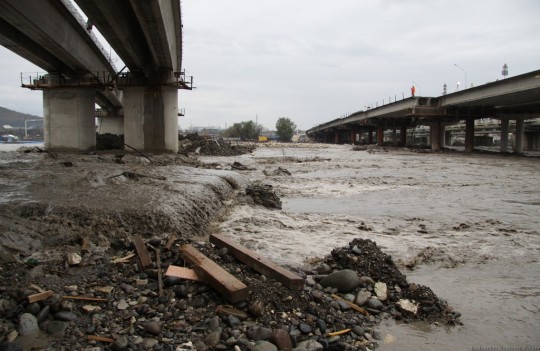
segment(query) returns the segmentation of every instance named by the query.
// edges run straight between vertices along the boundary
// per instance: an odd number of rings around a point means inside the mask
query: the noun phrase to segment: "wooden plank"
[[[176,239],[176,235],[172,234],[169,238],[165,247],[166,247],[167,250],[171,250],[172,246],[177,238]]]
[[[108,302],[109,300],[110,299],[103,298],[99,298],[83,296],[69,296],[65,295],[67,296],[62,296],[63,299],[69,299],[78,300],[89,301],[104,302]]]
[[[136,249],[140,262],[142,268],[144,269],[152,266],[152,261],[149,253],[145,245],[144,241],[140,235],[136,235],[133,241],[135,245]]]
[[[189,262],[194,265],[194,269],[197,274],[213,288],[221,294],[225,298],[231,302],[234,303],[247,299],[249,296],[249,292],[248,287],[217,264],[190,245],[188,244],[182,246],[180,250],[183,257]]]
[[[172,276],[188,280],[195,281],[202,281],[202,280],[193,269],[182,267],[171,265],[170,265],[167,270],[165,274],[167,276]]]
[[[283,285],[291,290],[302,290],[304,286],[304,281],[301,277],[290,271],[278,265],[272,261],[252,251],[220,234],[211,234],[209,241],[219,247],[227,247],[232,255],[241,262],[249,266],[258,272],[270,278],[272,278],[282,283]]]
[[[46,291],[35,294],[29,295],[28,298],[29,303],[31,303],[44,300],[52,296],[55,293],[51,290],[47,291]]]
[[[87,335],[87,338],[88,340],[99,341],[113,343],[114,341],[114,339],[106,337],[95,335]]]

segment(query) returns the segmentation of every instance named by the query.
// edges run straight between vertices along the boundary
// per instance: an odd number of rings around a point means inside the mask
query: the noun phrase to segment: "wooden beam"
[[[53,291],[49,290],[50,291],[46,291],[31,295],[28,296],[28,300],[30,304],[31,303],[39,301],[44,300],[52,296],[54,293]]]
[[[142,268],[144,269],[152,266],[152,259],[151,261],[150,255],[145,245],[144,241],[140,235],[136,235],[133,241],[135,245],[136,249],[140,262]]]
[[[165,274],[167,276],[171,276],[180,278],[193,281],[202,281],[202,280],[193,269],[182,267],[171,265],[170,265],[167,270]]]
[[[272,261],[254,252],[220,234],[212,234],[209,241],[219,247],[227,247],[232,255],[241,262],[249,266],[258,272],[270,278],[272,278],[282,283],[283,285],[291,290],[302,290],[304,286],[304,281],[301,277],[290,271],[278,265]]]
[[[194,265],[193,268],[197,274],[213,288],[218,291],[221,295],[231,302],[234,303],[247,299],[249,296],[249,291],[247,286],[239,280],[226,271],[216,263],[204,255],[192,246],[188,244],[182,246],[180,251],[185,260]]]

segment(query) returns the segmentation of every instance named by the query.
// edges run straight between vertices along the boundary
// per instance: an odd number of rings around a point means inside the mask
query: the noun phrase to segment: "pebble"
[[[22,336],[34,334],[38,332],[39,328],[37,318],[33,315],[29,313],[25,313],[20,316],[19,323],[19,332]]]
[[[155,348],[153,347],[159,343],[159,341],[157,339],[149,338],[145,339],[144,339],[143,343],[143,347],[146,347],[144,348],[148,349]]]
[[[204,338],[204,344],[210,348],[214,348],[219,342],[221,337],[222,329],[223,328],[219,328],[209,334]]]
[[[120,310],[126,310],[129,306],[129,304],[123,299],[119,301],[117,305],[117,309]]]
[[[276,329],[273,333],[271,339],[276,346],[277,346],[279,350],[287,351],[291,351],[292,349],[292,342],[290,336],[285,330],[281,329]]]
[[[298,327],[301,332],[305,334],[308,334],[312,332],[312,330],[311,326],[305,323],[300,323]]]
[[[377,282],[374,287],[375,293],[377,297],[380,301],[385,301],[387,298],[387,287],[386,283],[382,282]]]
[[[72,312],[66,311],[60,311],[54,315],[55,319],[61,321],[72,321],[77,319],[78,318],[77,315]]]
[[[367,276],[362,276],[361,278],[360,276],[360,281],[365,285],[374,285],[375,283],[373,279]]]
[[[55,320],[48,323],[47,326],[46,330],[48,334],[61,338],[64,337],[66,329],[67,329],[67,323],[66,323],[62,321]]]
[[[345,293],[349,292],[353,290],[361,284],[360,280],[356,272],[349,269],[338,271],[330,274],[321,280],[320,284],[324,287],[330,287],[338,289],[338,291]]]
[[[364,290],[360,290],[357,295],[355,301],[356,304],[360,306],[364,305],[371,297],[371,293],[368,291]]]
[[[272,330],[268,328],[258,326],[253,328],[250,331],[250,335],[251,339],[256,341],[267,340],[271,339],[271,338],[273,334]]]
[[[227,318],[227,322],[230,327],[234,328],[238,327],[241,323],[241,320],[237,317],[233,315],[228,315]]]
[[[379,300],[375,298],[370,298],[367,302],[367,306],[370,308],[378,310],[380,310],[384,307],[383,303]]]
[[[316,324],[318,328],[322,334],[325,334],[327,330],[327,326],[323,319],[317,319],[316,322]]]
[[[34,315],[37,315],[41,309],[39,303],[35,302],[34,303],[30,303],[26,308],[25,311]]]
[[[155,321],[151,321],[144,324],[144,327],[147,332],[154,335],[159,335],[161,332],[161,325],[159,322]]]
[[[257,342],[255,346],[252,350],[253,351],[278,351],[278,348],[273,344],[267,341],[259,341],[261,342]]]
[[[111,349],[114,351],[120,351],[126,349],[130,345],[126,336],[122,335],[123,336],[119,336],[111,345]]]
[[[338,302],[340,309],[344,311],[349,310],[352,308],[350,304],[349,304],[345,301],[343,301],[339,300]]]
[[[219,328],[220,326],[220,320],[218,316],[214,316],[208,320],[207,324],[210,330],[213,331]]]
[[[365,333],[365,331],[362,327],[358,326],[355,326],[354,328],[353,326],[352,332],[358,336],[362,338]]]
[[[307,340],[299,343],[298,343],[297,347],[292,350],[297,351],[322,351],[323,349],[323,345],[322,345],[318,342],[314,340]]]

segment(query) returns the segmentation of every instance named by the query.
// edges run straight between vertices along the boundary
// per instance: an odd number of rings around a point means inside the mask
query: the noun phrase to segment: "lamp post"
[[[465,79],[464,80],[464,84],[466,90],[467,88],[467,74],[465,70],[463,68],[456,64],[454,64],[456,67],[463,71]]]
[[[507,77],[508,75],[508,67],[506,63],[503,65],[502,72],[503,79]]]

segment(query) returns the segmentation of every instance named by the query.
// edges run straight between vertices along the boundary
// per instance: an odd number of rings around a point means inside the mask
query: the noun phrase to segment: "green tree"
[[[287,141],[285,142],[291,141],[293,135],[297,127],[295,123],[288,118],[286,117],[280,117],[276,123],[276,133],[281,141]]]
[[[259,129],[256,124],[252,121],[243,121],[245,122],[236,123],[231,126],[224,131],[223,134],[225,137],[229,137],[240,138],[244,140],[258,139],[259,133]]]

